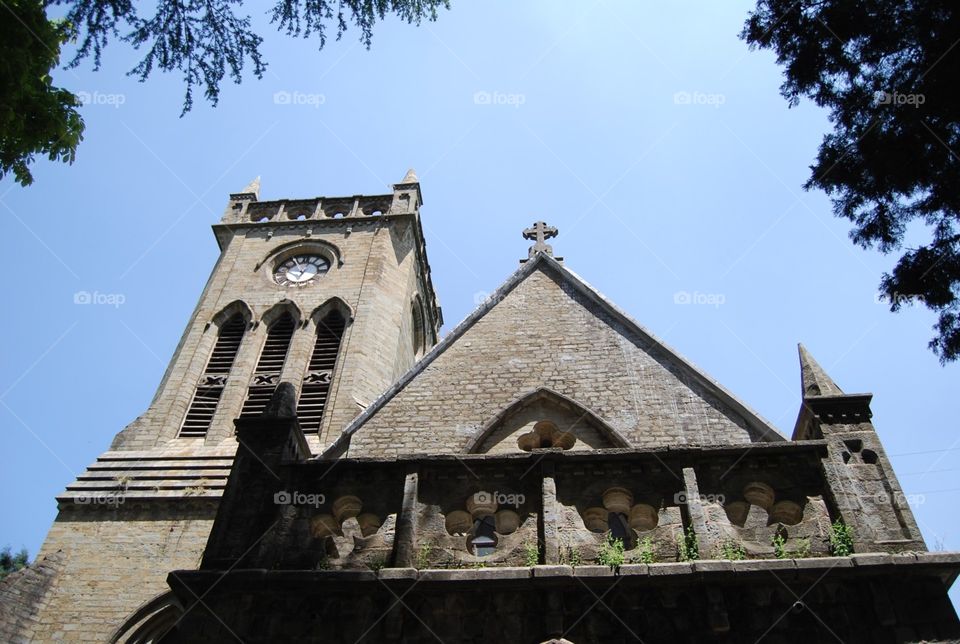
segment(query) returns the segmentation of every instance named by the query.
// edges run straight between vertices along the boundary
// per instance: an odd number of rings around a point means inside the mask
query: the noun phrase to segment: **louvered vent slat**
[[[261,414],[266,407],[274,391],[287,356],[294,329],[294,321],[292,315],[285,313],[269,328],[255,371],[255,381],[250,387],[240,415],[244,417],[256,416]],[[273,384],[263,385],[256,382],[256,376],[273,376]]]
[[[242,315],[236,313],[220,329],[216,342],[203,375],[224,375],[229,374],[236,356],[246,328],[246,322]],[[182,437],[204,437],[208,431],[223,391],[223,385],[212,386],[202,385],[197,388],[189,407],[179,434]]]
[[[309,372],[324,371],[332,372],[335,367],[346,322],[340,312],[331,312],[318,325],[317,336],[308,369]],[[327,401],[330,384],[329,380],[324,382],[307,382],[302,386],[297,408],[297,413],[302,430],[309,435],[318,433]]]

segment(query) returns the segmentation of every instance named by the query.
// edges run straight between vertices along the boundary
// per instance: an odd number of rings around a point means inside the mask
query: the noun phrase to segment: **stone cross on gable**
[[[529,248],[529,257],[533,258],[538,251],[553,257],[553,251],[552,246],[546,244],[546,240],[558,236],[558,229],[552,226],[548,226],[544,221],[534,222],[533,226],[523,231],[523,239],[535,240],[535,244]]]

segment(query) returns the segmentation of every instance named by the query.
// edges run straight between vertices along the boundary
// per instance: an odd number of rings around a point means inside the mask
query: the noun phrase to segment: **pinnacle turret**
[[[815,396],[840,395],[844,393],[816,361],[801,343],[798,347],[801,370],[801,377],[802,393],[804,397]]]

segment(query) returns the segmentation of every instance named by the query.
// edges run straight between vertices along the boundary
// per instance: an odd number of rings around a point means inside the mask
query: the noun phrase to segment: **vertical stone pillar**
[[[545,564],[555,565],[560,563],[560,549],[559,526],[560,520],[556,484],[554,476],[554,463],[545,463],[542,472],[542,505],[539,535]]]
[[[293,508],[281,493],[289,493],[283,462],[289,459],[304,459],[309,452],[295,416],[296,392],[289,383],[280,383],[264,413],[259,417],[236,419],[238,447],[203,557],[200,569],[227,569],[240,565],[239,559],[255,563],[258,551],[257,545],[269,535],[283,518],[281,510]]]
[[[682,470],[684,482],[688,515],[692,526],[697,538],[699,548],[700,558],[705,559],[711,558],[719,545],[719,537],[715,531],[710,530],[706,515],[701,501],[701,497],[694,469],[689,467]]]
[[[416,527],[417,511],[419,506],[418,497],[418,471],[414,469],[406,474],[404,482],[404,490],[400,513],[397,519],[395,539],[395,567],[415,567],[417,545],[416,541],[417,535]]]

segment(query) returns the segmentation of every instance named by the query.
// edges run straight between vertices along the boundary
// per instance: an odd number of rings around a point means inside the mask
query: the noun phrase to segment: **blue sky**
[[[110,45],[99,73],[87,66],[57,73],[56,82],[91,99],[82,111],[88,129],[74,166],[37,162],[33,187],[0,181],[0,249],[9,260],[4,288],[0,414],[8,457],[1,474],[6,520],[0,542],[37,551],[55,512],[54,497],[107,447],[113,435],[146,409],[218,254],[210,226],[219,219],[228,195],[262,174],[262,199],[383,192],[411,166],[419,172],[425,201],[422,213],[433,275],[449,330],[510,274],[527,251],[520,231],[541,218],[561,230],[553,246],[570,267],[789,435],[796,417],[800,394],[796,343],[801,340],[847,392],[872,391],[875,423],[930,545],[960,550],[957,472],[958,365],[943,368],[926,348],[935,315],[910,306],[894,316],[876,298],[876,285],[895,258],[853,247],[824,194],[801,191],[828,119],[808,101],[790,110],[778,92],[782,74],[769,52],[750,52],[737,36],[751,2],[679,2],[454,2],[451,10],[418,28],[391,20],[376,29],[370,52],[357,42],[356,30],[318,53],[314,42],[294,41],[271,31],[260,13],[269,68],[263,80],[225,86],[217,109],[198,100],[193,112],[179,119],[183,88],[178,77],[157,75],[141,85],[124,75],[137,58],[122,42]],[[74,304],[79,291],[96,292],[102,304]]]

